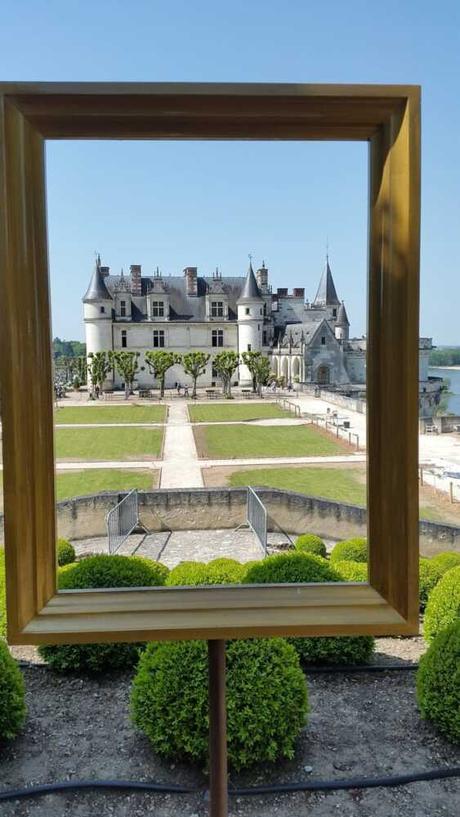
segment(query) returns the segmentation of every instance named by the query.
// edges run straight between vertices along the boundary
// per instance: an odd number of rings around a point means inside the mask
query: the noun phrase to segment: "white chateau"
[[[366,338],[350,338],[348,318],[344,303],[337,296],[328,257],[313,302],[305,300],[305,288],[294,288],[291,294],[286,287],[272,292],[264,262],[254,275],[251,261],[246,276],[222,277],[218,270],[211,276],[198,275],[197,267],[186,267],[181,276],[162,276],[158,270],[151,276],[142,275],[141,265],[131,265],[129,275],[111,275],[109,267],[103,266],[98,256],[93,274],[83,299],[87,353],[123,349],[140,352],[140,366],[146,350],[162,348],[181,353],[193,350],[211,354],[206,373],[199,380],[199,386],[219,385],[212,363],[212,356],[223,350],[244,351],[261,351],[270,358],[272,371],[288,384],[298,382],[335,386],[355,390],[366,383]],[[420,393],[427,396],[433,391],[428,380],[428,357],[432,344],[430,338],[420,338]],[[167,372],[166,387],[174,387],[175,383],[190,384],[181,366],[175,366]],[[139,388],[148,388],[155,384],[146,366],[138,375]],[[241,364],[235,379],[243,387],[252,383],[250,372]],[[119,374],[108,380],[107,387],[119,388],[123,386]]]

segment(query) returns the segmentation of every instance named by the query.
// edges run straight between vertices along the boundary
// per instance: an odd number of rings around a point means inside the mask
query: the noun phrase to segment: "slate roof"
[[[240,296],[238,300],[242,302],[249,300],[260,299],[261,297],[260,291],[256,280],[252,266],[252,263],[250,263],[243,289]]]
[[[340,302],[337,295],[329,263],[328,257],[327,257],[324,271],[322,275],[314,301],[314,305],[321,306],[339,306]]]
[[[110,300],[112,297],[106,286],[105,280],[101,272],[100,264],[100,260],[97,261],[87,290],[83,298],[83,302],[91,302],[103,300]]]
[[[336,325],[340,327],[346,327],[350,325],[344,303],[342,301],[337,314],[337,320]]]
[[[170,320],[201,322],[206,320],[206,306],[205,295],[211,293],[215,294],[216,279],[211,276],[197,276],[197,296],[189,297],[186,291],[186,280],[184,276],[166,276],[162,277],[163,290],[169,301],[170,312],[169,316]],[[228,304],[228,320],[237,320],[237,302],[244,287],[246,280],[244,276],[224,277],[221,281],[220,292]],[[132,321],[137,322],[147,319],[145,297],[148,293],[158,291],[158,277],[142,275],[142,296],[132,296]],[[109,275],[104,278],[105,285],[110,293],[114,293],[120,283],[120,275]]]

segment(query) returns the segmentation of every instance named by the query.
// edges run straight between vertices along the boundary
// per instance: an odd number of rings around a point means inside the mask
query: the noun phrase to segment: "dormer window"
[[[100,313],[103,314],[105,313],[105,307],[101,306],[100,309]]]
[[[250,308],[246,307],[245,310],[245,315],[250,315]]]
[[[126,317],[126,302],[125,300],[121,300],[120,303],[120,316],[122,317]]]
[[[164,302],[162,301],[152,301],[152,316],[155,317],[164,317]]]
[[[216,318],[224,318],[224,303],[221,301],[211,301],[211,317]]]
[[[337,316],[337,309],[335,308],[334,307],[332,311],[333,317],[334,318],[338,317]]]
[[[326,345],[326,338],[327,337],[323,336],[321,338],[321,343],[322,345]]]

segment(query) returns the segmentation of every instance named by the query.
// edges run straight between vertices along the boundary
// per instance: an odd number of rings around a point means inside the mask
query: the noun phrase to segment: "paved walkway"
[[[164,441],[162,469],[160,481],[160,488],[181,488],[202,487],[203,483],[200,464],[198,460],[196,447],[192,427],[190,423],[186,403],[170,403]]]

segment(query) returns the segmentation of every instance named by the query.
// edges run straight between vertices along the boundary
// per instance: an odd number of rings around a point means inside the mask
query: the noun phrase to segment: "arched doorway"
[[[318,367],[317,371],[316,382],[320,385],[328,385],[330,382],[330,369],[328,365],[323,365]]]
[[[298,358],[294,358],[292,368],[292,375],[295,382],[298,382],[300,379],[300,363]]]

